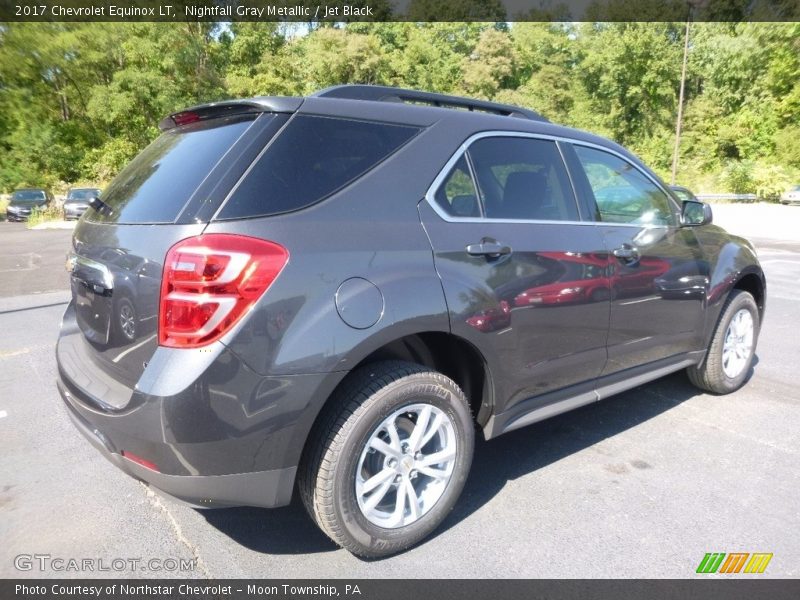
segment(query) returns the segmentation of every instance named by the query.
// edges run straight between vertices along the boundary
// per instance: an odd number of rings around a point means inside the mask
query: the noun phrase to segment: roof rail
[[[313,97],[336,98],[377,101],[413,103],[426,104],[438,107],[465,109],[471,111],[479,111],[499,115],[516,117],[545,122],[549,122],[546,118],[534,111],[515,106],[455,96],[384,86],[357,84],[346,84],[329,87],[312,94]]]

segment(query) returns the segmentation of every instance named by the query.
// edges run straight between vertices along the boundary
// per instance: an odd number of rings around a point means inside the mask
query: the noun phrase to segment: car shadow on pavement
[[[474,460],[466,486],[453,511],[429,539],[442,534],[478,510],[503,489],[507,482],[529,474],[662,414],[701,393],[698,389],[691,385],[683,371],[616,396],[515,431],[487,442],[477,435]],[[295,491],[291,506],[277,509],[238,508],[202,511],[208,522],[236,542],[255,552],[274,554],[297,554],[326,552],[339,549],[312,523]]]
[[[327,552],[337,550],[338,546],[327,537],[310,518],[295,490],[290,506],[273,509],[264,509],[247,507],[199,511],[210,524],[239,544],[253,551],[261,553],[286,555]]]
[[[552,464],[658,416],[702,393],[690,383],[683,371],[604,400],[509,433],[489,442],[477,437],[473,465],[462,496],[452,512],[434,535],[440,535],[466,518],[490,500],[509,482]],[[643,463],[637,457],[633,457],[632,463]],[[609,457],[599,457],[607,462]]]

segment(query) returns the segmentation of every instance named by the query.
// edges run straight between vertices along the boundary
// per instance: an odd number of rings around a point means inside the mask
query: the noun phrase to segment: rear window
[[[102,202],[110,208],[102,211],[90,210],[88,218],[93,221],[131,224],[136,223],[170,223],[174,221],[192,195],[225,154],[251,124],[254,117],[249,116],[200,122],[165,132],[140,153],[112,182],[103,195]]]
[[[223,207],[217,218],[228,219],[270,215],[297,210],[319,202],[358,178],[394,152],[415,135],[420,130],[414,127],[346,119],[312,116],[295,116],[266,149]]]

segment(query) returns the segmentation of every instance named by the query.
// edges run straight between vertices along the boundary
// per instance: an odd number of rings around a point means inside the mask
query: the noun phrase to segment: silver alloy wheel
[[[359,508],[370,523],[384,528],[393,529],[409,525],[428,513],[442,496],[452,476],[458,449],[454,426],[445,412],[433,405],[420,403],[403,407],[386,418],[371,434],[362,452],[357,466],[355,486]]]
[[[123,304],[120,310],[120,325],[124,334],[128,339],[133,340],[135,336],[135,319],[132,307],[128,304]]]
[[[735,313],[726,331],[723,346],[722,366],[725,374],[728,378],[733,379],[740,375],[748,363],[753,348],[754,334],[754,324],[752,315],[748,309],[741,309]]]

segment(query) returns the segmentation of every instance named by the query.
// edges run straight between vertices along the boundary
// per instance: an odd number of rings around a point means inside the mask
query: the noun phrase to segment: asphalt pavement
[[[43,230],[31,231],[27,229],[25,223],[0,222],[0,298],[17,296],[32,295],[67,289],[68,285],[68,278],[64,267],[72,233],[72,230]]]
[[[132,576],[376,578],[381,577],[691,577],[706,552],[766,552],[774,555],[763,577],[800,577],[800,377],[796,363],[800,325],[800,234],[789,230],[779,239],[758,238],[757,247],[768,278],[768,302],[753,377],[741,391],[723,398],[700,393],[680,373],[488,442],[478,441],[472,472],[459,504],[432,538],[402,555],[378,561],[363,561],[334,546],[310,521],[297,498],[290,507],[273,510],[244,508],[200,512],[156,495],[106,462],[71,425],[55,388],[54,341],[67,296],[63,263],[70,232],[34,231],[0,224],[0,365],[0,577],[54,577],[109,576],[109,572],[42,570],[19,571],[13,564],[19,555],[46,554],[53,558],[89,559],[96,569],[131,559],[160,560],[110,574]],[[165,571],[154,568],[169,558],[194,562],[193,571]],[[735,209],[719,219],[746,230],[752,218]]]

